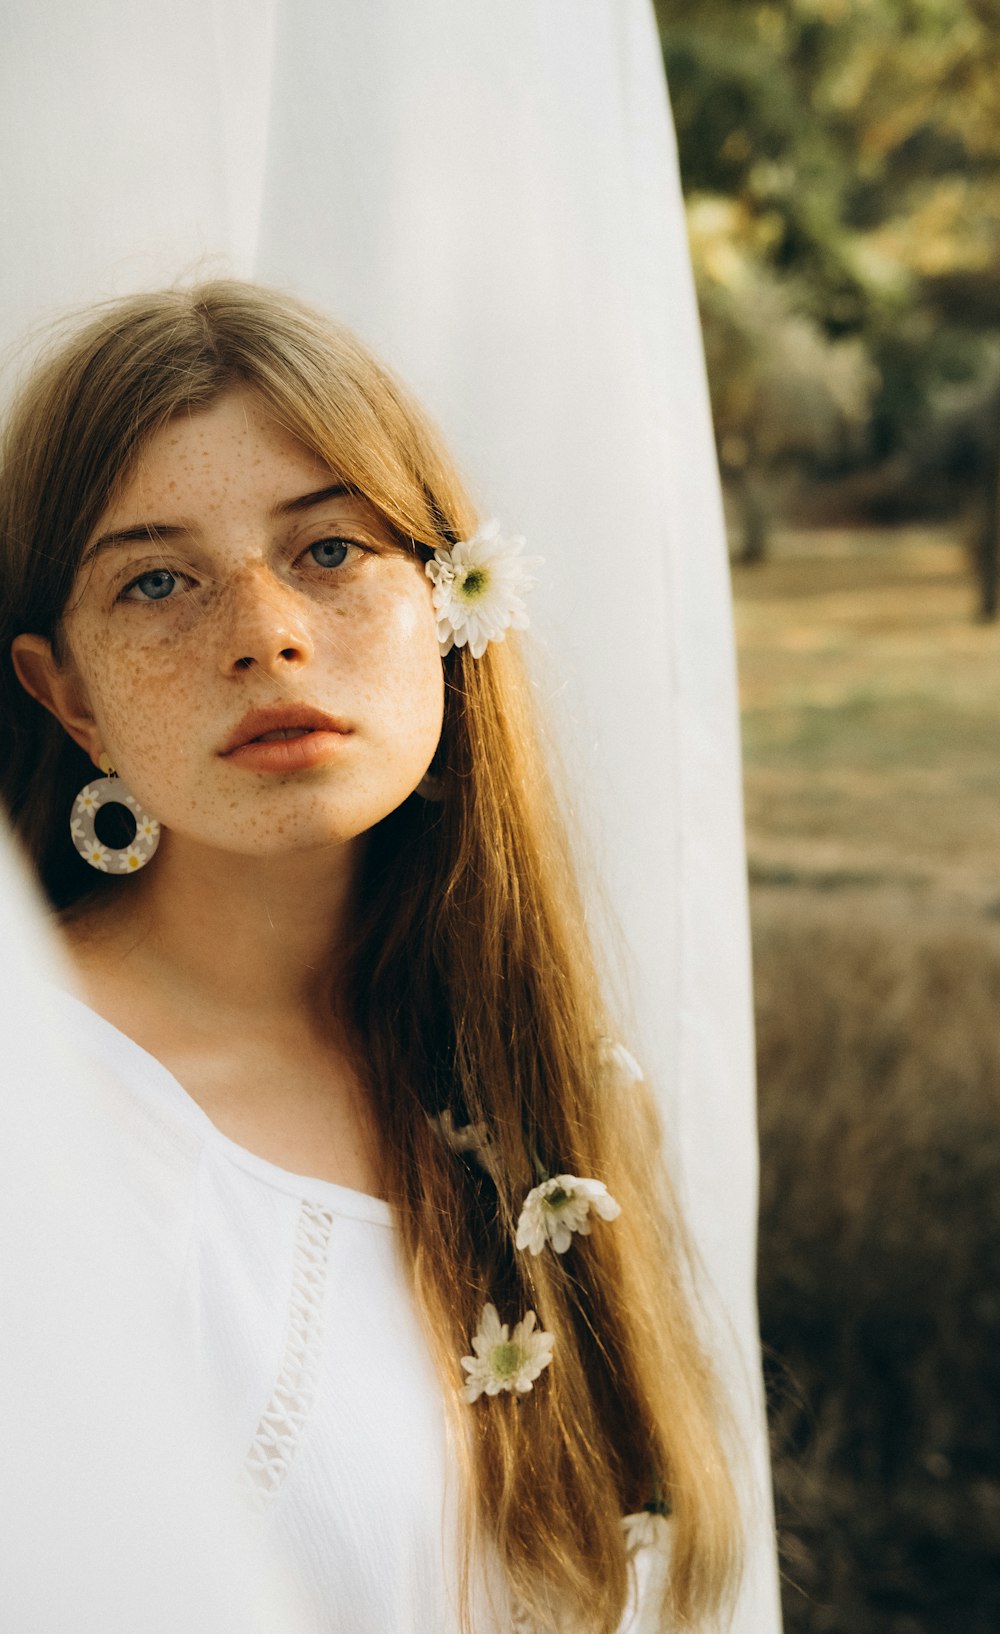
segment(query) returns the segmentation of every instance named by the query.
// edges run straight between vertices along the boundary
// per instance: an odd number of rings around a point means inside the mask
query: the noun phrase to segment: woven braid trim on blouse
[[[289,1470],[314,1399],[323,1338],[323,1299],[327,1274],[327,1255],[333,1220],[332,1213],[309,1201],[302,1201],[296,1234],[288,1332],[282,1365],[268,1403],[262,1415],[244,1463],[243,1486],[256,1512],[263,1513],[277,1494]]]

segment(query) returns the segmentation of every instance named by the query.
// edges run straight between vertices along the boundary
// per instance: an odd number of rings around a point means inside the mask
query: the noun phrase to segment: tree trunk
[[[741,545],[739,561],[744,565],[753,565],[766,559],[768,549],[770,529],[768,513],[756,481],[749,473],[745,472],[739,484],[739,507],[741,527]]]
[[[979,617],[985,621],[996,621],[1000,608],[1000,400],[998,398],[994,414],[994,426],[998,435],[992,471],[988,475],[987,503],[977,554],[977,563],[979,586]]]

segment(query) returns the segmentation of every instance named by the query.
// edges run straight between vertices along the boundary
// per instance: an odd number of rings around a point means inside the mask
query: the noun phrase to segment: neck
[[[258,1023],[269,1016],[284,1017],[310,1006],[318,980],[332,969],[347,928],[351,894],[361,855],[361,841],[278,857],[239,856],[215,851],[167,835],[150,867],[109,893],[107,913],[116,933],[134,941],[134,958],[153,981],[193,1015],[204,1009],[236,1019],[251,1014]]]

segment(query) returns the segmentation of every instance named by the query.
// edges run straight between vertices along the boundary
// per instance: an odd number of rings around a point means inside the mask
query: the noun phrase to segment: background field
[[[851,529],[778,533],[767,562],[734,569],[743,715],[746,799],[751,878],[759,886],[804,886],[829,891],[860,887],[899,891],[928,908],[949,906],[1000,914],[1000,635],[994,625],[977,622],[966,551],[951,531],[914,527],[891,530]]]
[[[962,542],[954,529],[779,531],[767,561],[734,570],[741,677],[758,1032],[762,1176],[760,1285],[787,1634],[994,1634],[1000,1626],[1000,1115],[999,631],[972,618],[976,595]]]
[[[1000,0],[654,0],[674,116],[734,566],[742,692],[760,1087],[762,1186],[760,1281],[787,1634],[997,1634],[1000,1629],[1000,392]]]

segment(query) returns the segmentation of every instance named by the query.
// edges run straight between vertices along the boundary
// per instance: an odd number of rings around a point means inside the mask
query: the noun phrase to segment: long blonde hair
[[[375,1111],[384,1139],[387,1189],[464,1458],[467,1567],[482,1536],[494,1544],[514,1592],[543,1626],[570,1627],[578,1634],[614,1634],[628,1599],[628,1562],[621,1518],[664,1496],[672,1515],[672,1550],[663,1626],[706,1624],[730,1605],[738,1570],[741,1531],[719,1387],[691,1314],[688,1244],[662,1163],[656,1114],[646,1087],[609,1085],[599,1039],[614,1033],[556,803],[540,751],[516,636],[474,659],[458,648],[445,659],[446,711],[436,762],[446,797],[437,805],[412,796],[371,831],[349,940],[326,994],[364,1041]],[[275,418],[365,496],[420,558],[475,529],[475,513],[432,427],[404,390],[353,336],[288,297],[247,284],[225,281],[126,299],[101,309],[36,371],[9,421],[0,471],[0,705],[5,726],[0,791],[52,903],[63,910],[93,889],[93,875],[71,847],[65,813],[92,769],[82,752],[17,684],[8,656],[12,637],[29,630],[59,641],[60,622],[85,543],[149,437],[175,415],[205,407],[235,385],[255,389]],[[527,1396],[461,1401],[459,1364],[488,1300],[511,1322],[531,1308],[556,1339],[555,1359]],[[564,1255],[516,1252],[515,1221],[540,1164],[549,1172],[599,1177],[622,1205],[621,1217]],[[442,1112],[486,1125],[494,1148],[489,1174],[442,1142],[431,1119]]]

